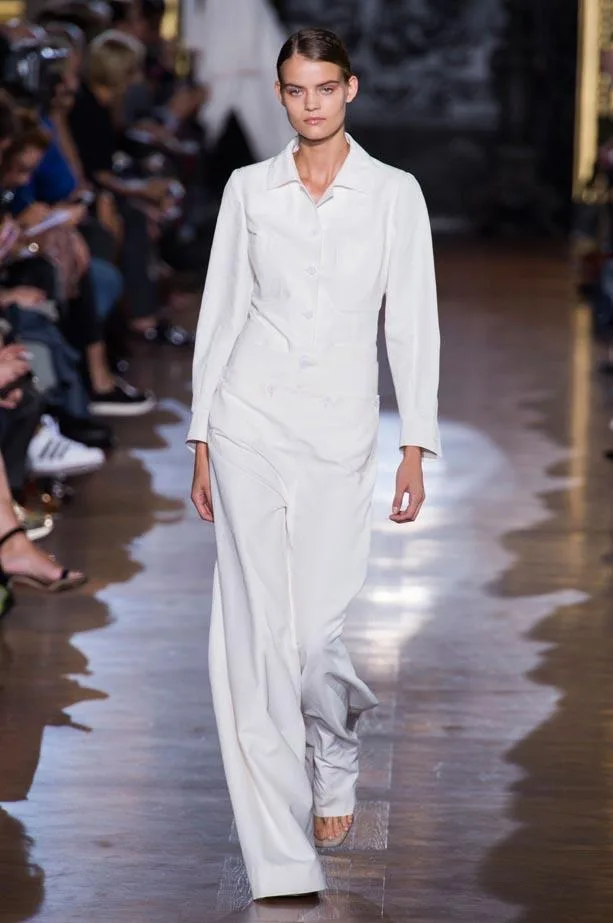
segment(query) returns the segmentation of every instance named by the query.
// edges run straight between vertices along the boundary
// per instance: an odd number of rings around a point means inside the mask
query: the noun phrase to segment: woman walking
[[[289,38],[279,55],[277,93],[297,136],[285,150],[270,160],[234,172],[228,183],[221,206],[199,320],[194,362],[193,417],[187,440],[196,450],[192,499],[203,520],[215,522],[217,550],[209,655],[211,683],[224,765],[239,836],[254,898],[324,890],[326,881],[314,846],[340,846],[353,821],[358,767],[357,717],[378,701],[356,674],[341,637],[347,608],[364,583],[368,559],[378,417],[376,341],[379,309],[385,297],[385,335],[401,419],[401,455],[390,517],[397,524],[414,520],[423,502],[422,456],[440,454],[437,423],[438,327],[430,226],[423,197],[414,177],[372,159],[345,131],[346,109],[359,90],[346,50],[333,32],[305,29]]]

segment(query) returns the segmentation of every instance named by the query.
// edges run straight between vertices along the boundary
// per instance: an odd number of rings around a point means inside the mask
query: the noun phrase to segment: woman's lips
[[[326,120],[324,118],[314,117],[315,118],[310,118],[305,120],[307,124],[312,125],[316,125],[321,123]]]

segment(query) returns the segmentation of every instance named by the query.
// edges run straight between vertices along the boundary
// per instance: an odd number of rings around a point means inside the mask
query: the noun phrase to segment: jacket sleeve
[[[403,174],[398,188],[393,222],[385,301],[385,339],[401,422],[400,445],[421,446],[425,456],[436,457],[441,454],[438,424],[439,334],[436,287],[431,231],[426,204],[419,183],[409,174]]]
[[[192,418],[186,442],[190,445],[199,442],[207,442],[208,420],[213,396],[237,338],[245,322],[250,307],[253,279],[249,260],[245,212],[241,193],[239,176],[235,170],[225,188],[217,221],[197,327],[193,365],[193,383]]]

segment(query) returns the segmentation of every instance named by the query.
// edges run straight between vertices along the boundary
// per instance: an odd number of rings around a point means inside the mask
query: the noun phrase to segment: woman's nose
[[[308,94],[307,92],[306,98],[305,107],[308,111],[312,111],[319,108],[319,100],[316,94]]]

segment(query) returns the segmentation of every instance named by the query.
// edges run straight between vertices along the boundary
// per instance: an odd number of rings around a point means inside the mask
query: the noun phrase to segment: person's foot
[[[136,327],[131,328],[132,335],[149,343],[154,343],[170,345],[180,347],[192,347],[195,342],[195,335],[180,325],[170,323],[166,319],[156,320],[156,323],[146,328]]]
[[[62,578],[64,570],[55,560],[40,550],[28,540],[27,536],[22,532],[18,532],[4,543],[0,549],[0,565],[5,574],[9,577],[24,575],[31,577],[43,584],[52,584]],[[84,582],[85,578],[81,572],[69,571],[68,576],[69,580]]]
[[[116,445],[116,439],[110,426],[101,420],[93,417],[75,417],[55,410],[54,415],[57,420],[61,434],[72,440],[83,444],[91,448],[110,449]]]
[[[353,815],[349,815],[334,817],[319,817],[314,815],[314,834],[316,841],[323,843],[330,842],[331,844],[346,836],[351,828],[353,821]]]
[[[110,416],[140,416],[153,410],[156,405],[156,400],[152,392],[142,392],[121,379],[117,378],[112,389],[107,392],[92,392],[88,409],[93,415]]]
[[[105,456],[101,449],[89,447],[66,437],[61,433],[58,424],[49,416],[43,415],[40,426],[28,446],[27,455],[28,469],[36,477],[71,476],[88,473],[99,469],[105,462]]]

